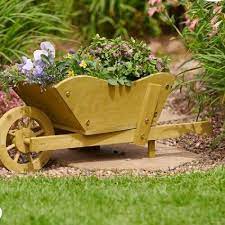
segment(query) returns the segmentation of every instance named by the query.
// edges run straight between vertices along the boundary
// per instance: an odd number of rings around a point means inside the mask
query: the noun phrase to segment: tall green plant
[[[200,90],[200,95],[199,99],[205,104],[211,104],[218,103],[225,94],[225,68],[224,64],[225,60],[225,46],[224,42],[225,38],[225,0],[217,3],[208,2],[204,0],[197,0],[192,2],[188,1],[184,1],[187,8],[186,23],[186,27],[183,32],[183,36],[186,44],[193,54],[193,57],[198,60],[201,64],[204,70],[196,79],[202,84],[202,88]]]
[[[0,0],[0,66],[8,63],[24,54],[24,50],[31,46],[36,42],[47,37],[50,35],[54,35],[61,36],[68,32],[68,24],[66,23],[64,15],[58,10],[53,13],[51,9],[51,3],[45,1],[45,3],[33,0]]]

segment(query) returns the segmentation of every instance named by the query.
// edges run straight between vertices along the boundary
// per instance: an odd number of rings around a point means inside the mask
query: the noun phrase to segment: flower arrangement
[[[62,60],[55,60],[55,47],[49,42],[41,42],[39,50],[35,50],[33,54],[33,60],[22,56],[22,63],[10,67],[0,73],[0,82],[2,87],[6,89],[14,86],[21,82],[25,82],[31,84],[37,84],[43,87],[55,84],[69,77],[79,75],[87,75],[96,77],[107,80],[110,85],[125,85],[130,86],[133,81],[151,74],[167,70],[166,63],[166,59],[157,58],[152,54],[150,49],[147,44],[139,41],[137,41],[132,38],[126,41],[120,38],[112,39],[107,39],[98,35],[97,35],[88,47],[81,48],[76,52],[71,50]]]

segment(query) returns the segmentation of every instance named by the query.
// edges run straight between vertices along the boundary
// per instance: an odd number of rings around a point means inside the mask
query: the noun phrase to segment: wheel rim
[[[1,131],[0,136],[0,158],[4,166],[8,169],[12,171],[21,172],[29,172],[41,169],[48,161],[50,157],[50,152],[43,151],[45,152],[33,153],[29,151],[29,146],[24,143],[24,139],[37,136],[46,136],[54,134],[54,130],[51,122],[45,114],[41,111],[35,108],[34,107],[21,107],[15,108],[6,113],[0,120],[0,127]]]

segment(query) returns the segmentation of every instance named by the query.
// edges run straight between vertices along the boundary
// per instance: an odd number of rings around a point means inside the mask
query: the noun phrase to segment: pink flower
[[[222,6],[217,5],[214,7],[213,14],[215,14],[212,19],[211,18],[210,24],[212,28],[212,30],[209,34],[209,37],[213,37],[214,36],[218,33],[219,29],[219,27],[222,22],[221,19],[219,22],[219,18],[220,19],[218,14],[222,12]]]
[[[161,3],[161,0],[149,0],[148,3],[148,4],[153,6],[153,5]]]
[[[209,34],[209,37],[213,37],[214,36],[218,33],[220,24],[223,22],[221,21],[218,22],[212,26],[212,30]]]
[[[158,13],[158,8],[156,7],[152,7],[148,9],[148,14],[151,18],[157,11]]]
[[[16,107],[22,104],[22,102],[14,91],[10,91],[9,96],[8,96],[4,93],[0,91],[0,117],[6,112],[12,108]]]
[[[156,60],[157,59],[154,54],[151,53],[148,58],[150,60],[148,61]]]
[[[186,16],[186,22],[185,23],[189,30],[193,32],[198,24],[199,22],[199,18],[196,18],[193,20],[190,19],[189,16],[186,15],[185,18]]]
[[[199,19],[197,18],[192,21],[191,22],[189,28],[191,31],[194,31],[199,22]]]
[[[162,3],[162,0],[149,0],[148,3],[149,7],[148,12],[149,17],[152,17],[156,12],[159,13],[163,11],[164,9],[164,7]]]
[[[222,12],[222,6],[218,5],[216,5],[213,10],[213,14],[218,14]]]
[[[218,22],[219,18],[218,16],[214,16],[211,20],[210,22],[211,26],[215,26],[213,25],[216,24]]]

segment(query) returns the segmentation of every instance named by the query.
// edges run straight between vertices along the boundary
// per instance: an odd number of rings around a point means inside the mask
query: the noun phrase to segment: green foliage
[[[20,82],[24,81],[25,80],[25,76],[19,73],[17,66],[11,66],[13,67],[9,67],[3,71],[0,71],[0,82],[2,91],[7,92],[9,91],[9,86],[13,87]]]
[[[17,59],[26,53],[24,52],[35,43],[51,35],[61,36],[68,32],[68,23],[65,22],[65,17],[60,10],[52,10],[53,5],[47,1],[41,2],[33,0],[0,0],[0,43],[1,41],[0,50],[0,65],[3,65],[7,63],[12,62],[12,60]]]
[[[147,1],[133,0],[75,0],[74,3],[74,10],[73,15],[74,19],[74,23],[80,27],[83,33],[86,37],[90,39],[98,33],[101,35],[112,38],[112,37],[119,36],[128,37],[128,34],[132,34],[145,35],[150,33],[154,35],[160,33],[160,29],[157,20],[153,19],[149,19],[147,12]]]
[[[40,225],[54,225],[58,224],[71,225],[115,225],[119,224],[126,225],[203,225],[210,225],[214,224],[221,225],[225,223],[224,213],[225,197],[225,179],[224,177],[225,169],[221,167],[211,171],[202,173],[198,172],[180,175],[163,177],[143,177],[125,176],[100,179],[93,177],[72,177],[52,178],[37,176],[37,175],[25,177],[21,175],[17,178],[13,177],[5,179],[0,179],[0,202],[3,213],[1,220],[1,224],[8,225]]]
[[[15,85],[19,82],[35,83],[44,87],[46,86],[55,84],[69,76],[82,75],[87,75],[96,77],[107,80],[110,85],[123,85],[130,86],[132,81],[139,79],[157,72],[167,71],[166,63],[166,59],[160,59],[153,56],[149,47],[143,42],[137,41],[132,38],[126,41],[120,38],[112,39],[108,39],[97,35],[88,47],[81,48],[76,52],[69,54],[63,59],[58,61],[54,61],[54,56],[49,51],[55,52],[53,45],[46,41],[49,47],[48,51],[40,50],[37,51],[42,51],[41,60],[23,58],[23,63],[8,69],[0,73],[0,83],[2,83],[3,87],[8,88]],[[48,56],[43,54],[49,54]]]
[[[111,39],[101,38],[98,34],[91,43],[89,47],[83,48],[77,54],[81,57],[77,60],[84,60],[87,65],[85,68],[80,67],[81,71],[74,68],[74,74],[85,74],[98,77],[103,79],[107,79],[111,85],[117,85],[117,84],[130,86],[132,81],[136,80],[148,75],[166,70],[164,61],[156,58],[151,55],[151,51],[146,43],[137,41],[132,38],[126,41],[120,38]],[[73,65],[78,65],[78,63],[73,63]]]
[[[76,53],[68,55],[64,60],[60,62],[62,66],[68,70],[71,75],[81,75],[85,74],[90,76],[94,76],[102,79],[106,79],[110,85],[123,85],[130,86],[132,81],[139,79],[145,76],[150,75],[154,73],[163,71],[167,70],[166,65],[166,60],[158,59],[152,56],[150,48],[143,42],[137,41],[132,38],[126,41],[120,38],[110,39],[105,38],[98,35],[92,40],[90,45],[87,47],[79,49]]]
[[[224,94],[225,96],[225,68],[224,64],[225,58],[225,47],[224,43],[225,23],[225,2],[223,1],[217,4],[203,0],[197,0],[190,3],[190,1],[186,1],[187,9],[188,9],[187,14],[191,21],[198,19],[199,20],[195,28],[193,29],[186,27],[183,32],[183,35],[188,47],[193,53],[193,57],[199,61],[204,69],[203,73],[199,74],[199,76],[195,79],[201,87],[198,91],[198,99],[200,100],[200,104],[208,105],[210,104],[212,105],[216,103],[218,104]],[[219,9],[220,6],[222,6],[221,11]]]

